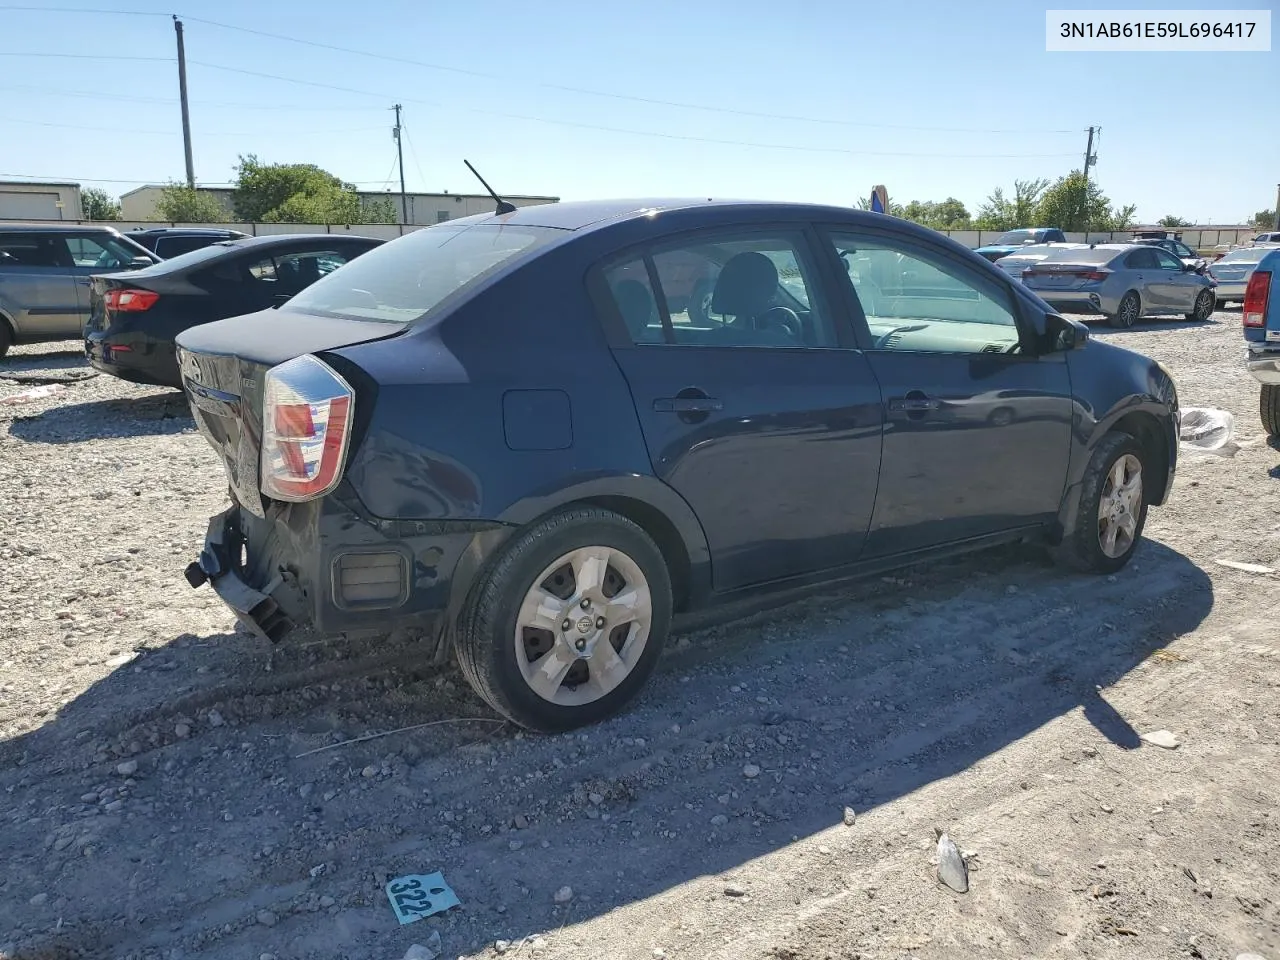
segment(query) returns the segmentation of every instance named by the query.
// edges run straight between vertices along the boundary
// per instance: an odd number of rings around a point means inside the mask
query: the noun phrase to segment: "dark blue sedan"
[[[596,721],[619,710],[647,681],[676,615],[1018,539],[1040,538],[1073,567],[1107,573],[1125,566],[1139,543],[1148,506],[1166,501],[1177,460],[1177,395],[1167,371],[1147,357],[1098,341],[979,256],[936,232],[881,215],[794,203],[636,201],[553,204],[463,219],[412,233],[369,252],[274,309],[199,326],[178,336],[182,380],[200,429],[224,459],[233,504],[211,521],[204,551],[186,572],[194,587],[208,582],[250,627],[274,642],[302,623],[324,632],[429,628],[455,651],[465,677],[498,712],[528,728],[553,732]]]

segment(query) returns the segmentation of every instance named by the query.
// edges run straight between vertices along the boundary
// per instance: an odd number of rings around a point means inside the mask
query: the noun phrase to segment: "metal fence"
[[[167,227],[220,228],[235,230],[252,235],[275,235],[297,233],[313,233],[367,236],[382,239],[393,239],[408,232],[428,228],[431,224],[366,224],[350,225],[228,222],[224,223],[178,223],[147,221],[103,221],[68,220],[56,222],[65,225],[83,225],[110,226],[123,232],[135,229]],[[1181,234],[1182,241],[1193,249],[1208,251],[1220,245],[1246,242],[1258,232],[1250,227],[1237,227],[1180,229],[1173,231]],[[970,249],[993,243],[1005,231],[939,230]],[[1133,232],[1116,232],[1094,231],[1065,233],[1068,242],[1102,243],[1127,242],[1133,239]]]

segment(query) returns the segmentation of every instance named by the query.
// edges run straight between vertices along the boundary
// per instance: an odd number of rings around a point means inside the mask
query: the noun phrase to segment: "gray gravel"
[[[444,957],[535,956],[541,958],[678,958],[1233,957],[1246,952],[1280,958],[1275,851],[1280,793],[1280,577],[1221,566],[1222,558],[1280,568],[1280,455],[1261,440],[1255,386],[1242,370],[1238,309],[1202,325],[1162,323],[1098,335],[1152,354],[1173,370],[1184,405],[1223,406],[1237,417],[1237,454],[1185,458],[1169,506],[1153,513],[1135,563],[1112,579],[1069,576],[1028,549],[1003,550],[881,578],[674,642],[634,711],[570,736],[532,737],[495,722],[454,671],[429,668],[413,637],[298,639],[274,650],[239,631],[208,589],[191,591],[181,576],[225,496],[223,472],[176,394],[96,376],[28,404],[0,404],[0,862],[0,958],[397,958],[438,930]],[[383,893],[389,878],[442,871],[463,906],[402,928]],[[73,344],[16,349],[0,372],[82,369]],[[965,895],[938,883],[935,828],[953,838],[970,871]],[[448,718],[456,722],[337,747],[366,734]],[[1139,731],[1173,735],[1178,750],[1144,746]],[[0,401],[31,386],[0,380]]]

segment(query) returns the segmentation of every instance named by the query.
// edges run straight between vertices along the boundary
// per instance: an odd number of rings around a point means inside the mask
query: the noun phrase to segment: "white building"
[[[35,181],[0,181],[0,219],[41,221],[54,220],[78,220],[82,218],[82,210],[80,185],[75,183]]]

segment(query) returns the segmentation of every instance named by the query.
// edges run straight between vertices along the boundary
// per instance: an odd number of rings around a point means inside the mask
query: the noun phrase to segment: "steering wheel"
[[[803,326],[797,314],[789,308],[781,306],[775,306],[754,318],[754,325],[757,331],[765,331],[771,329],[781,329],[798,342],[803,342]]]

